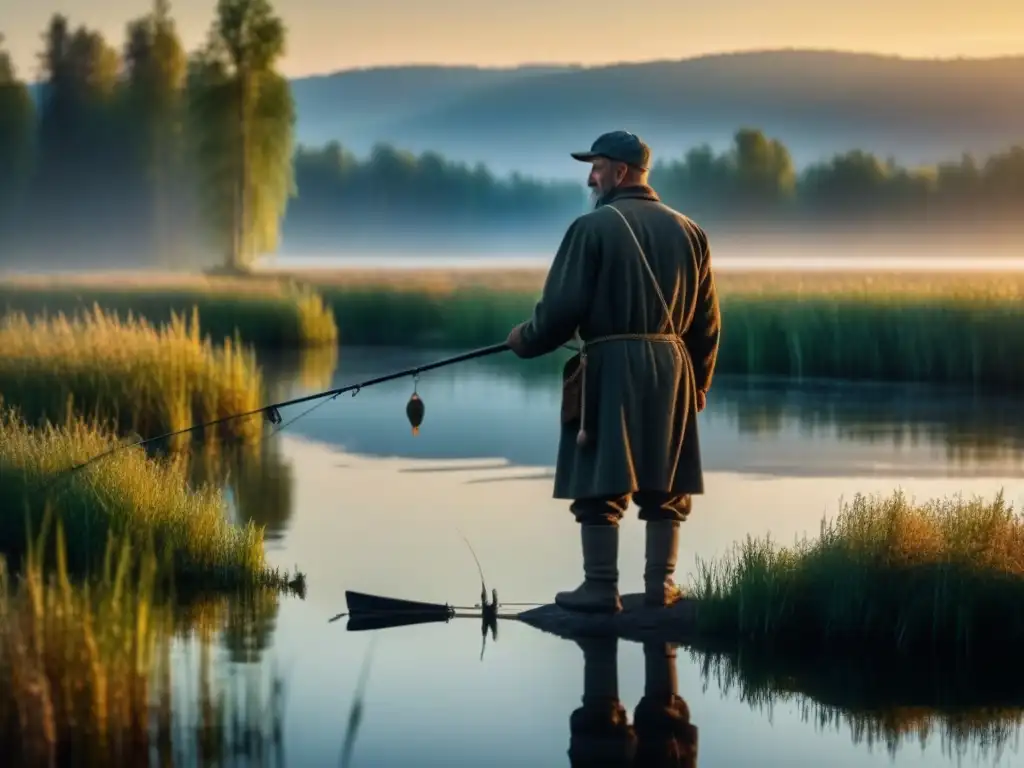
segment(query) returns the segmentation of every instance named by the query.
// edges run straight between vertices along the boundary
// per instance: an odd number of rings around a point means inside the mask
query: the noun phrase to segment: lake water
[[[351,752],[350,766],[570,766],[570,759],[570,716],[582,704],[585,654],[579,645],[510,621],[500,622],[497,641],[488,640],[481,660],[481,626],[471,619],[362,633],[347,631],[345,621],[328,622],[345,609],[345,589],[472,606],[480,596],[476,566],[460,532],[473,543],[488,582],[505,602],[545,602],[581,579],[578,529],[565,503],[551,498],[551,471],[556,451],[559,386],[557,365],[511,360],[473,362],[425,373],[416,384],[427,410],[419,436],[412,437],[404,410],[414,382],[407,378],[328,401],[268,441],[271,460],[253,487],[238,495],[241,511],[267,526],[269,557],[277,566],[303,569],[309,581],[306,598],[282,598],[275,615],[264,617],[259,665],[275,665],[285,681],[285,751],[289,766],[338,765],[360,673],[369,662],[361,724]],[[1024,500],[1024,407],[1010,400],[982,399],[909,387],[773,384],[717,380],[700,421],[708,489],[683,529],[677,577],[687,577],[696,559],[716,557],[750,533],[784,542],[817,534],[819,521],[856,493],[890,493],[897,487],[920,499],[958,493],[992,496],[1001,489],[1016,507]],[[702,671],[701,658],[680,647],[675,663],[678,685],[698,734],[698,766],[924,766],[1013,764],[1018,758],[1015,739],[1001,752],[969,735],[958,748],[949,734],[964,730],[918,700],[893,712],[830,711],[799,695],[765,706]],[[342,349],[332,387],[451,355],[426,351]],[[645,647],[625,640],[604,652],[617,660],[617,694],[630,717],[645,691]],[[642,587],[643,529],[634,512],[622,527],[620,590],[635,591]],[[915,724],[887,745],[885,723],[909,723]],[[279,391],[297,394],[323,383],[307,383],[282,382]],[[307,406],[281,411],[286,422]]]

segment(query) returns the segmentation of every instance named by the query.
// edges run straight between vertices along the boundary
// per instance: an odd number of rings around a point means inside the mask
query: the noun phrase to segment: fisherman
[[[621,611],[618,583],[619,524],[632,499],[646,525],[645,604],[667,607],[684,596],[673,578],[677,559],[679,528],[691,511],[692,496],[704,493],[696,414],[705,406],[719,348],[720,315],[707,234],[692,220],[662,203],[648,181],[652,151],[638,136],[622,130],[601,135],[587,152],[571,153],[575,160],[592,163],[588,181],[594,208],[571,222],[557,251],[531,319],[511,329],[507,342],[518,357],[531,358],[551,353],[577,336],[581,348],[563,372],[562,420],[553,497],[572,500],[570,508],[580,524],[584,580],[576,590],[556,594],[556,603],[568,610],[605,613]]]

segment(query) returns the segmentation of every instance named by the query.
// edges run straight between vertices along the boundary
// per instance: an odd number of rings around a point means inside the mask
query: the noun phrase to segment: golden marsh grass
[[[261,407],[262,378],[253,353],[228,340],[218,347],[200,337],[198,320],[194,315],[189,323],[176,315],[162,328],[130,315],[124,320],[96,308],[84,317],[29,318],[21,313],[0,318],[0,389],[6,402],[14,404],[30,423],[58,422],[77,414],[115,427],[121,434],[133,432],[149,437]],[[222,439],[246,442],[256,440],[262,435],[262,420],[257,416],[227,421],[202,436],[207,443]],[[184,435],[176,444],[186,444],[191,435]]]
[[[290,280],[153,272],[98,272],[55,276],[9,276],[0,280],[0,313],[22,312],[28,316],[65,314],[72,316],[87,312],[97,305],[107,312],[126,315],[129,311],[155,325],[170,322],[172,315],[189,316],[196,310],[201,320],[201,334],[217,341],[239,337],[243,343],[263,348],[331,346],[337,342],[337,331],[332,313],[317,293]]]
[[[0,748],[11,765],[149,765],[156,756],[161,764],[221,765],[228,755],[249,757],[247,764],[261,764],[281,750],[280,684],[275,681],[269,701],[248,685],[240,701],[231,699],[213,682],[210,640],[201,641],[198,696],[184,703],[172,684],[170,651],[175,629],[171,610],[154,599],[160,570],[153,552],[112,545],[102,569],[85,583],[72,580],[62,556],[66,539],[58,527],[56,569],[45,568],[37,551],[30,554],[15,581],[0,558]],[[195,712],[190,721],[182,715],[183,703]]]
[[[230,523],[222,489],[212,484],[190,488],[188,460],[180,456],[160,461],[147,455],[142,447],[126,447],[69,475],[65,470],[122,443],[116,437],[80,421],[34,428],[27,426],[12,409],[0,413],[0,552],[23,553],[30,530],[39,531],[51,512],[62,523],[67,534],[67,560],[74,573],[88,573],[101,564],[109,536],[114,535],[142,548],[151,545],[170,559],[176,585],[182,589],[204,591],[262,585],[282,588],[294,582],[288,574],[266,567],[262,527]]]

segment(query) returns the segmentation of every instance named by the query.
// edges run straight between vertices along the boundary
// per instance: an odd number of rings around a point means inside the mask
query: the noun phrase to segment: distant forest
[[[580,184],[494,175],[484,166],[453,162],[436,153],[413,154],[382,143],[362,159],[335,142],[322,147],[294,146],[295,106],[289,83],[275,68],[285,48],[286,28],[267,0],[219,0],[207,43],[190,55],[184,51],[166,0],[156,0],[152,13],[129,23],[119,50],[97,32],[54,14],[45,33],[39,86],[29,86],[14,68],[0,37],[0,265],[15,263],[84,268],[102,265],[228,266],[239,270],[285,243],[290,250],[382,244],[399,237],[438,241],[464,233],[509,237],[556,233],[586,208],[585,166],[580,166]],[[958,228],[1024,224],[1024,145],[981,159],[966,156],[929,168],[909,168],[856,149],[797,171],[786,145],[754,128],[740,128],[728,150],[717,154],[706,146],[693,147],[684,157],[658,161],[650,180],[665,201],[706,224],[728,227],[952,226]]]

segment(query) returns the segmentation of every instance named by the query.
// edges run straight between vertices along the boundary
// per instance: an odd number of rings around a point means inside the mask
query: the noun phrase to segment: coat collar
[[[620,199],[638,199],[659,202],[660,198],[654,189],[648,185],[635,185],[626,187],[619,187],[612,190],[604,196],[598,202],[598,207]]]

